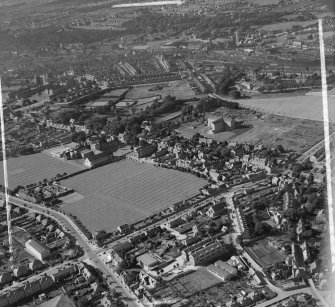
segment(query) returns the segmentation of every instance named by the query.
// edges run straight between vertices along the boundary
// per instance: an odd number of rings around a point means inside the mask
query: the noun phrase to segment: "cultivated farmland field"
[[[124,160],[119,162],[110,164],[62,181],[62,184],[72,188],[84,198],[75,202],[72,201],[62,206],[62,209],[71,213],[77,216],[89,230],[93,231],[102,229],[109,231],[124,223],[129,223],[145,217],[170,205],[196,194],[199,188],[206,184],[206,181],[195,176],[177,171],[160,168],[150,165],[137,163],[129,160]]]
[[[49,179],[54,176],[58,173],[63,173],[65,172],[69,174],[79,171],[85,168],[84,166],[74,164],[52,157],[45,153],[35,153],[37,154],[15,157],[17,158],[9,158],[7,162],[8,174],[9,188],[12,189],[19,185],[25,186],[32,183],[37,183],[45,178]],[[1,163],[0,170],[1,173],[0,178],[0,184],[4,185],[3,168],[3,163]]]

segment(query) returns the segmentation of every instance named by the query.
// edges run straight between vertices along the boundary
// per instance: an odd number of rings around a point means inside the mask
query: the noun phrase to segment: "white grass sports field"
[[[25,186],[33,183],[37,183],[45,178],[49,179],[55,176],[56,174],[65,172],[69,174],[79,171],[85,167],[79,164],[71,163],[73,161],[66,161],[49,156],[47,153],[38,153],[30,155],[22,156],[14,158],[9,158],[7,162],[8,174],[9,188],[12,189],[19,185]],[[0,184],[4,185],[4,181],[3,164],[1,160],[0,167]]]
[[[135,221],[167,207],[172,204],[182,200],[198,193],[199,188],[208,182],[193,175],[175,171],[156,167],[146,164],[140,164],[136,162],[128,160],[124,160],[119,162],[110,164],[76,176],[63,181],[62,184],[72,188],[84,198],[80,197],[70,198],[67,204],[62,205],[62,209],[67,211],[77,216],[90,231],[105,229],[107,231],[114,229],[119,225]]]

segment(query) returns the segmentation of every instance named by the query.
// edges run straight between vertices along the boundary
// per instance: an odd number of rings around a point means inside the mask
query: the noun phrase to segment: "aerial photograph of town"
[[[0,0],[0,124],[1,128],[0,181],[0,307],[169,307],[335,307],[335,232],[334,228],[335,178],[335,0]]]

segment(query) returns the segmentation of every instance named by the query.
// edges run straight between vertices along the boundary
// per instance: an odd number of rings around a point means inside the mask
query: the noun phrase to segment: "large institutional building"
[[[209,130],[208,131],[209,134],[214,134],[220,132],[228,131],[232,130],[236,128],[236,122],[234,118],[213,117],[212,117],[210,117],[209,119],[208,117],[207,125]]]
[[[185,261],[189,261],[191,265],[195,266],[203,264],[216,258],[223,255],[227,250],[226,245],[223,240],[206,239],[194,244],[182,251],[182,255]]]

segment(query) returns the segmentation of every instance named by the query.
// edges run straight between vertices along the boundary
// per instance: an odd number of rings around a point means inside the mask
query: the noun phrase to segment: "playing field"
[[[45,153],[35,153],[37,154],[15,157],[17,158],[11,158],[7,161],[9,188],[12,189],[19,185],[25,186],[29,184],[36,183],[46,178],[49,179],[55,176],[56,174],[65,172],[69,174],[79,171],[84,168],[83,166],[72,164],[57,158],[52,157]],[[3,168],[3,164],[1,161],[0,172],[1,172],[0,179],[0,184],[4,185]]]
[[[179,99],[186,99],[190,98],[195,97],[195,95],[192,89],[186,80],[179,80],[175,81],[165,82],[165,84],[170,84],[170,86],[164,87],[160,90],[148,91],[156,86],[154,85],[149,85],[137,86],[132,89],[126,94],[125,99],[137,99],[151,97],[159,95],[163,98],[169,95],[173,96]]]
[[[280,115],[282,115],[299,118],[315,120],[321,121],[323,117],[323,107],[322,98],[321,94],[319,95],[305,95],[288,97],[272,98],[267,99],[265,95],[264,98],[254,99],[241,100],[237,101],[243,106],[250,108],[254,108],[258,110],[262,110],[264,112]],[[335,123],[335,96],[329,94],[328,98],[329,114],[329,120]]]
[[[62,184],[72,188],[84,198],[77,201],[70,200],[68,204],[63,205],[62,209],[67,211],[77,216],[90,231],[105,229],[109,231],[122,224],[131,222],[147,216],[170,205],[197,193],[200,187],[207,183],[206,181],[195,176],[172,170],[155,167],[151,165],[137,163],[129,160],[124,160],[119,162],[110,164],[62,181]]]

